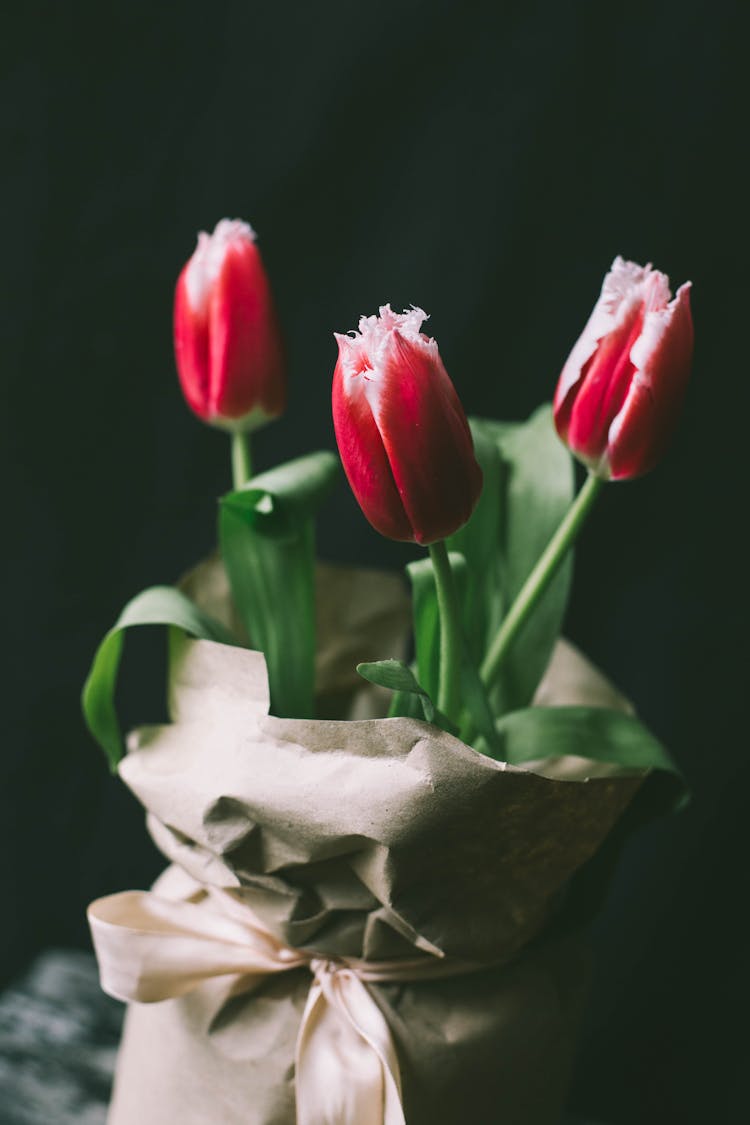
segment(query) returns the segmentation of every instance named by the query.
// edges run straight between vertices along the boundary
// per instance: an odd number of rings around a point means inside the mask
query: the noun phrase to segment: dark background
[[[747,5],[673,2],[614,6],[586,0],[513,4],[322,0],[320,4],[30,4],[12,18],[3,56],[3,408],[5,717],[0,764],[0,971],[7,980],[43,945],[85,944],[84,907],[96,895],[147,883],[159,868],[135,803],[107,769],[79,719],[78,696],[95,645],[127,599],[144,586],[171,580],[212,547],[216,497],[230,485],[227,439],[195,422],[181,400],[171,354],[171,302],[175,277],[194,246],[195,233],[225,215],[253,222],[274,287],[290,356],[291,398],[287,418],[257,436],[259,466],[333,442],[328,409],[337,331],[384,303],[422,305],[468,412],[516,420],[551,396],[556,378],[616,252],[695,282],[696,365],[680,432],[666,460],[647,480],[608,488],[581,542],[566,631],[627,693],[685,770],[695,795],[689,812],[646,828],[629,843],[595,933],[599,965],[570,1106],[611,1123],[732,1122],[745,1119],[748,982],[745,917],[748,767],[745,652],[748,368],[747,357],[747,85]],[[327,508],[319,529],[320,554],[331,559],[400,565],[410,552],[376,538],[343,486]],[[134,719],[154,718],[157,658],[147,645],[129,673],[125,711]]]

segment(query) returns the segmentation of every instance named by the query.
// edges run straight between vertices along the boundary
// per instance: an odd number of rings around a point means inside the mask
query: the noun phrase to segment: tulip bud
[[[554,415],[557,432],[576,457],[603,479],[630,479],[649,471],[660,459],[672,436],[684,395],[692,358],[693,330],[689,299],[690,283],[683,284],[672,301],[668,276],[617,257],[604,281],[601,295],[583,332],[562,370],[554,398]]]
[[[380,315],[360,318],[358,333],[336,336],[340,352],[333,379],[333,421],[340,454],[349,483],[366,517],[380,533],[392,539],[429,544],[448,537],[469,519],[482,488],[482,472],[474,456],[473,443],[463,408],[440,358],[436,342],[418,331],[427,314],[417,308],[399,315],[387,305],[380,308]]]
[[[284,410],[286,396],[282,345],[269,285],[251,227],[240,220],[220,220],[211,236],[201,231],[196,250],[180,274],[176,288],[174,308],[174,336],[176,363],[182,389],[189,406],[203,421],[233,431],[251,431],[279,414]]]

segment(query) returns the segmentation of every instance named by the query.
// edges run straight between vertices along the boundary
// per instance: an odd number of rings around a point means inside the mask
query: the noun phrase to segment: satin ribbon
[[[313,978],[299,1030],[296,1047],[296,1100],[298,1125],[405,1125],[399,1066],[389,1026],[366,984],[412,981],[468,972],[475,967],[426,958],[374,962],[347,958],[327,959],[282,944],[252,911],[231,891],[195,885],[206,894],[202,901],[173,901],[149,892],[126,892],[95,900],[87,910],[103,991],[125,1002],[156,1002],[184,995],[208,979],[232,974],[246,979],[248,988],[267,975],[307,966]]]

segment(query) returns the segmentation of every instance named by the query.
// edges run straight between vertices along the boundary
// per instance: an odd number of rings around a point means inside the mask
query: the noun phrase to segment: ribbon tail
[[[88,908],[88,918],[99,967],[101,987],[110,995],[123,1001],[149,1003],[182,996],[209,978],[234,974],[252,978],[283,971],[305,963],[304,959],[277,943],[270,934],[259,933],[254,923],[242,926],[235,920],[192,903],[168,901],[146,892],[125,892],[94,901]]]
[[[391,1033],[386,1021],[368,989],[351,969],[330,970],[324,968],[316,972],[303,1016],[297,1043],[296,1072],[297,1125],[405,1125],[401,1094],[400,1072]]]

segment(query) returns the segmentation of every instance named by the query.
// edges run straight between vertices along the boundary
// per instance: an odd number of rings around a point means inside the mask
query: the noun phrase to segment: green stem
[[[549,585],[586,519],[603,483],[599,477],[590,474],[579,492],[517,596],[493,641],[481,667],[480,674],[485,685],[490,685],[495,679],[507,654],[515,639]]]
[[[460,609],[445,541],[439,541],[429,546],[435,579],[440,621],[440,661],[438,699],[438,707],[452,722],[457,723],[460,711],[460,684],[461,632]]]
[[[233,486],[235,490],[241,489],[252,476],[252,465],[249,435],[243,431],[233,431],[231,435],[231,449],[233,480]]]

